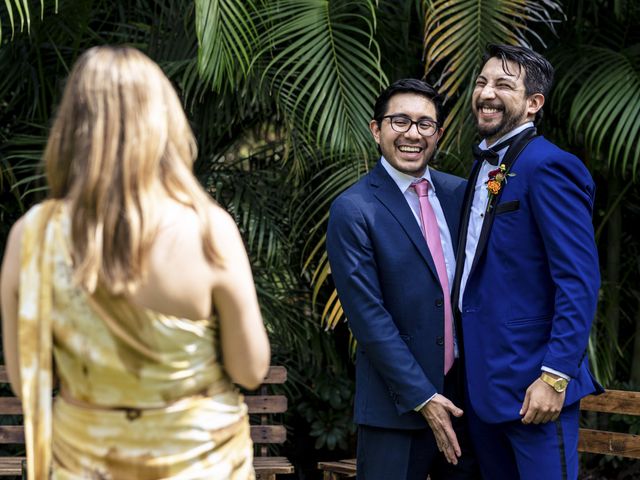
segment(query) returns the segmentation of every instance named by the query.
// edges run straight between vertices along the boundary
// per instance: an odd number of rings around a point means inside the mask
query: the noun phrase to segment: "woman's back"
[[[220,364],[216,318],[194,320],[168,315],[134,303],[123,295],[115,296],[100,286],[91,295],[74,284],[69,242],[69,212],[64,202],[52,200],[36,207],[26,216],[22,240],[21,292],[20,311],[24,327],[20,338],[38,338],[38,343],[21,342],[21,358],[35,359],[47,345],[38,331],[47,330],[45,322],[50,321],[51,347],[61,392],[53,407],[53,478],[84,478],[98,475],[102,478],[168,478],[193,472],[193,478],[227,478],[232,473],[242,479],[251,477],[251,451],[245,405]],[[36,361],[23,368],[23,383],[32,384],[45,373],[46,367]],[[43,418],[35,418],[36,430]]]
[[[211,315],[203,315],[198,318],[185,318],[197,310],[192,305],[198,300],[194,294],[197,284],[205,285],[199,289],[206,292],[208,263],[199,253],[202,249],[188,244],[191,238],[199,239],[198,234],[190,237],[184,221],[168,215],[168,226],[160,232],[152,250],[159,257],[166,255],[166,263],[150,262],[150,278],[144,283],[145,298],[168,300],[171,309],[168,313],[161,302],[144,304],[138,294],[132,298],[111,294],[100,284],[92,295],[75,285],[70,248],[69,209],[62,201],[49,201],[57,204],[47,228],[55,230],[44,237],[56,243],[50,247],[52,303],[51,308],[54,353],[56,370],[64,393],[68,399],[106,407],[157,407],[203,391],[233,392],[234,388],[221,366],[217,318]],[[199,279],[188,278],[191,267],[202,272]],[[182,261],[183,268],[176,269],[176,260]],[[184,210],[182,218],[189,219],[189,213]],[[241,404],[236,394],[235,404]],[[169,277],[159,283],[162,276]],[[26,277],[22,282],[31,283]],[[38,208],[50,208],[46,204]]]
[[[251,388],[258,386],[268,367],[269,348],[243,243],[234,222],[205,192],[190,171],[197,152],[195,141],[175,91],[159,67],[136,49],[125,47],[94,47],[83,54],[74,65],[52,127],[44,156],[51,199],[29,211],[10,231],[2,271],[2,303],[5,364],[12,387],[23,401],[29,479],[44,479],[52,464],[53,478],[251,478],[251,446],[246,408],[232,382]],[[52,368],[59,376],[61,393],[51,411]]]
[[[185,318],[200,319],[209,317],[213,309],[213,299],[212,292],[216,277],[220,277],[219,268],[209,262],[203,253],[201,225],[198,217],[192,209],[180,204],[171,198],[158,199],[160,215],[158,230],[150,250],[147,275],[136,291],[130,296],[133,303],[167,314]],[[209,211],[214,228],[212,233],[214,240],[221,241],[228,234],[229,222],[224,222],[229,217],[222,209],[212,206]]]

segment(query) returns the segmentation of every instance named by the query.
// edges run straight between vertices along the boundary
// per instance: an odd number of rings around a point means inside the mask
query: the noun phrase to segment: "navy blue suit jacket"
[[[578,158],[562,150],[542,137],[535,137],[525,148],[510,169],[516,176],[509,177],[484,223],[473,265],[465,288],[461,313],[468,395],[474,410],[482,420],[491,423],[520,419],[519,413],[527,388],[539,375],[543,365],[569,375],[572,379],[567,390],[565,405],[572,404],[584,396],[602,390],[589,371],[586,352],[590,327],[595,314],[600,281],[597,251],[592,223],[592,215],[595,187],[589,172]],[[476,163],[469,181],[467,199],[472,195],[478,168]],[[464,261],[464,248],[459,245],[457,262],[459,270]],[[463,222],[467,222],[470,200],[466,200]]]
[[[327,236],[327,250],[332,274],[342,306],[357,342],[356,367],[355,423],[388,428],[414,429],[427,427],[425,420],[413,409],[435,393],[442,392],[444,361],[444,315],[443,294],[434,264],[419,225],[402,193],[379,162],[374,169],[337,198],[331,206]],[[431,177],[454,242],[457,236],[461,206],[466,182],[461,178],[431,170]]]

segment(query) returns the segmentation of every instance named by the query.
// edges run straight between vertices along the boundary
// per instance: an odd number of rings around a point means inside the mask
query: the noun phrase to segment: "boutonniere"
[[[515,173],[508,172],[506,165],[503,163],[496,169],[489,171],[487,180],[485,183],[489,193],[487,211],[489,211],[492,207],[492,199],[499,194],[504,184],[506,184],[508,177],[512,177],[516,175]]]

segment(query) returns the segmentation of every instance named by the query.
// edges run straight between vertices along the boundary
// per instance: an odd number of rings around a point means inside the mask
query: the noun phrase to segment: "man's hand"
[[[447,461],[452,464],[457,465],[458,459],[461,455],[461,450],[455,433],[451,424],[450,414],[459,417],[463,415],[463,411],[454,405],[452,402],[442,395],[436,394],[420,411],[428,423],[434,434],[438,448],[444,455]]]
[[[527,424],[533,423],[535,424],[546,423],[550,421],[555,421],[559,416],[563,406],[566,394],[566,391],[561,393],[556,392],[553,388],[538,378],[528,387],[522,407],[519,413],[522,417],[522,423]]]

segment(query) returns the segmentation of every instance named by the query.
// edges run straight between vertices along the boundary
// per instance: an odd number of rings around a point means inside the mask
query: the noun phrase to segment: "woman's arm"
[[[23,227],[22,217],[11,229],[7,242],[0,277],[0,299],[2,315],[2,333],[4,360],[9,381],[15,395],[20,397],[21,387],[20,374],[18,358],[18,300],[20,265],[20,245]]]
[[[270,349],[268,337],[261,316],[250,266],[243,242],[236,225],[230,216],[220,208],[214,206],[212,214],[213,234],[216,249],[221,259],[215,267],[215,277],[213,289],[213,303],[219,317],[221,345],[224,367],[234,382],[248,389],[253,389],[260,385],[268,370],[270,359]]]

